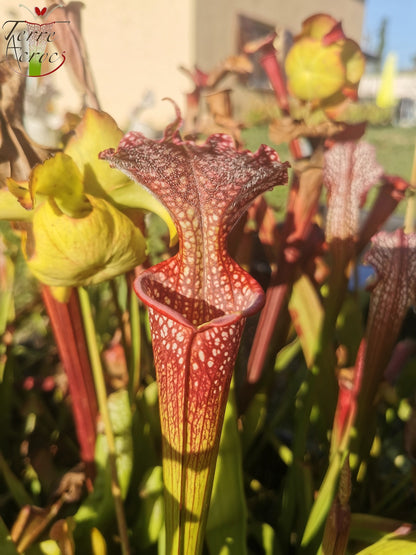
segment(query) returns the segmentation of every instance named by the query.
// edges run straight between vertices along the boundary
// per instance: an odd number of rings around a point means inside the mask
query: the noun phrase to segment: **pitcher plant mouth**
[[[233,292],[234,298],[233,304],[227,306],[221,303],[214,305],[204,300],[196,300],[191,297],[187,297],[170,286],[165,272],[170,265],[177,262],[173,259],[157,265],[141,274],[134,282],[134,289],[139,298],[148,306],[152,307],[162,314],[171,318],[180,324],[188,326],[196,332],[210,325],[225,325],[233,322],[243,317],[245,318],[258,312],[264,304],[264,292],[259,284],[230,259],[230,267],[234,272],[238,269],[248,282],[243,290],[234,288]]]

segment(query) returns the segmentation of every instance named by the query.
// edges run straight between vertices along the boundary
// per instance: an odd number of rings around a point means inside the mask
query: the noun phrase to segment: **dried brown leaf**
[[[48,1],[47,4],[49,8],[56,8],[50,11],[51,15],[45,21],[69,21],[69,25],[62,25],[56,34],[54,39],[61,51],[66,51],[67,62],[75,80],[77,86],[85,96],[86,105],[96,109],[100,108],[91,71],[89,64],[86,45],[82,34],[81,25],[81,11],[84,6],[83,2],[71,2],[68,4],[59,3]]]
[[[6,58],[0,61],[0,186],[4,185],[6,177],[12,177],[19,182],[27,180],[32,167],[36,164],[46,159],[51,154],[49,150],[35,143],[27,134],[23,125],[23,105],[25,82],[25,76],[12,70]]]

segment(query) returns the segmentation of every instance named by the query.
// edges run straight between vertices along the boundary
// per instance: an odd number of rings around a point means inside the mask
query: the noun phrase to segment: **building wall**
[[[141,122],[161,129],[167,121],[172,120],[173,111],[170,103],[161,100],[169,96],[181,105],[183,101],[183,92],[188,85],[188,80],[178,69],[179,63],[190,67],[194,61],[194,0],[125,0],[117,3],[100,0],[86,0],[82,13],[82,29],[97,90],[102,109],[107,111],[123,126],[127,125],[135,108],[140,104],[147,92],[151,105],[141,115]],[[50,76],[42,77],[42,82],[58,90],[59,95],[54,98],[58,111],[80,111],[80,99],[64,66]],[[4,34],[1,29],[4,22],[9,19],[29,19],[29,13],[19,6],[19,1],[3,0],[0,4],[0,35],[1,59],[5,50]],[[36,77],[30,85],[31,89],[41,81]],[[33,10],[36,4],[29,1],[25,3]]]
[[[300,31],[302,21],[314,13],[327,13],[338,19],[342,20],[345,33],[359,43],[361,38],[364,9],[364,2],[360,0],[316,0],[312,3],[308,0],[200,0],[196,0],[196,59],[202,70],[208,70],[230,54],[235,54],[236,50],[238,30],[238,21],[237,14],[241,14],[269,25],[280,28],[286,28],[295,35]]]
[[[416,72],[404,72],[396,74],[393,81],[393,96],[397,101],[403,98],[409,98],[416,102]],[[361,98],[374,100],[376,98],[381,85],[382,79],[381,75],[373,74],[368,75],[364,75],[360,81],[359,94]]]
[[[182,100],[182,92],[187,84],[186,79],[178,69],[179,64],[190,65],[193,60],[194,47],[194,35],[192,31],[194,20],[193,0],[155,0],[147,1],[123,0],[121,9],[112,9],[118,4],[97,0],[88,0],[84,11],[86,35],[92,68],[96,76],[97,86],[104,107],[124,120],[141,101],[148,91],[153,99],[155,105],[146,109],[142,116],[145,122],[160,128],[167,118],[172,119],[172,108],[170,104],[161,100],[166,97],[170,97],[180,104]],[[103,5],[107,7],[103,16]]]

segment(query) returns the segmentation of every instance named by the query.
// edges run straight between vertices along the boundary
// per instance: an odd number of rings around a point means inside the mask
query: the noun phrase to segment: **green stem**
[[[289,468],[286,478],[285,492],[280,524],[281,528],[281,545],[285,552],[289,550],[290,539],[294,526],[300,538],[306,523],[308,514],[312,504],[312,498],[308,493],[308,481],[306,465],[304,464],[310,420],[316,388],[316,377],[309,369],[297,393],[295,402],[294,425],[295,432],[292,450],[293,456],[293,461]]]
[[[416,203],[416,195],[414,191],[411,191],[411,193],[407,200],[404,222],[404,229],[405,233],[413,233],[415,230],[415,225]]]
[[[129,288],[129,308],[131,332],[131,352],[129,374],[129,394],[131,403],[133,403],[139,387],[140,379],[140,364],[141,346],[140,323],[140,309],[138,300],[135,294],[133,293],[132,288]]]
[[[80,303],[88,348],[97,397],[99,409],[104,426],[108,447],[109,459],[112,481],[112,491],[118,527],[123,555],[129,555],[130,552],[128,540],[127,528],[117,471],[115,442],[107,402],[107,395],[100,354],[96,339],[95,328],[89,296],[87,292],[84,288],[80,287],[78,289]]]
[[[111,279],[109,282],[115,308],[116,315],[118,320],[121,333],[121,338],[122,346],[127,356],[129,350],[128,348],[130,341],[129,342],[130,331],[126,329],[126,325],[128,328],[129,322],[126,323],[123,313],[124,311],[120,304],[118,297],[118,287],[115,279]]]

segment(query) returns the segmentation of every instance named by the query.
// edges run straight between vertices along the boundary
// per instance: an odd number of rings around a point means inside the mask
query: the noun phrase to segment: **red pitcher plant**
[[[263,144],[256,153],[235,150],[231,137],[220,134],[210,136],[202,146],[182,139],[177,131],[182,119],[178,113],[176,122],[167,128],[163,140],[155,141],[135,132],[128,133],[121,141],[117,149],[107,149],[100,156],[152,191],[169,210],[178,230],[179,250],[176,255],[142,273],[136,281],[135,290],[142,301],[148,306],[159,389],[163,444],[163,463],[165,490],[167,547],[169,553],[200,553],[207,514],[222,424],[232,372],[245,320],[261,308],[264,297],[260,285],[229,257],[226,244],[227,235],[247,207],[258,194],[287,181],[287,163],[281,163],[276,152]]]

